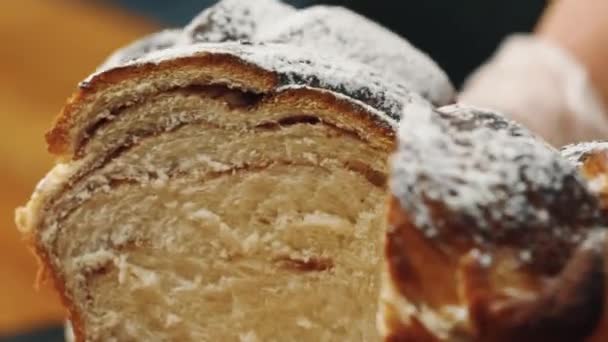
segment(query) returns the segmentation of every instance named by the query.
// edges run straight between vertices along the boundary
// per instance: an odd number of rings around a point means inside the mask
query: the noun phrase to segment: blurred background
[[[46,285],[36,292],[33,287],[37,266],[35,260],[22,242],[13,222],[14,207],[25,203],[36,183],[52,165],[52,159],[46,152],[43,134],[78,82],[84,78],[113,50],[143,35],[163,27],[184,25],[192,16],[216,1],[194,0],[13,0],[0,0],[0,134],[0,221],[0,342],[29,341],[62,341],[62,322],[64,312],[55,293]],[[453,1],[437,0],[370,0],[317,1],[295,0],[289,2],[297,6],[305,6],[314,3],[325,3],[345,6],[372,18],[406,37],[417,46],[428,53],[442,66],[457,86],[474,69],[489,56],[503,37],[510,33],[531,30],[546,4],[541,0],[488,1],[484,0]]]

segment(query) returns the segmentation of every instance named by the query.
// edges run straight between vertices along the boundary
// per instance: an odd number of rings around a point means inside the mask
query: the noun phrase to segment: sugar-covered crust
[[[182,87],[192,84],[207,84],[211,78],[215,84],[227,84],[260,93],[285,87],[305,86],[333,91],[363,103],[398,121],[403,106],[419,96],[439,105],[448,104],[454,99],[454,92],[447,77],[432,60],[397,35],[354,13],[339,7],[315,6],[299,11],[276,0],[250,2],[231,0],[225,0],[203,12],[184,28],[164,31],[148,36],[116,52],[92,75],[80,84],[80,88],[67,103],[47,137],[51,153],[63,155],[72,153],[81,120],[85,120],[83,112],[99,112],[102,105],[107,110],[132,102],[138,97],[148,96],[171,87]],[[231,80],[225,80],[217,75],[231,74]],[[153,82],[162,78],[162,85]]]
[[[517,124],[496,113],[484,109],[455,106],[436,109],[414,105],[401,119],[397,151],[392,160],[391,188],[393,195],[389,208],[389,228],[385,248],[387,280],[381,299],[387,340],[400,340],[421,329],[438,341],[466,340],[479,341],[571,341],[601,335],[605,325],[604,317],[606,254],[606,218],[599,199],[573,164],[560,156],[559,152]]]

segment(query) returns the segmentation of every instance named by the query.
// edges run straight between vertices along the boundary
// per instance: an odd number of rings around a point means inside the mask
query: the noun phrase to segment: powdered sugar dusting
[[[191,23],[184,28],[184,34],[181,38],[183,43],[190,44],[200,42],[250,41],[254,41],[257,33],[269,24],[288,17],[297,11],[296,9],[279,1],[273,0],[257,0],[253,1],[231,0],[224,0],[204,11],[192,20]]]
[[[600,151],[608,151],[608,142],[602,141],[593,141],[591,142],[586,142],[568,145],[564,147],[560,150],[561,155],[566,159],[579,166],[584,162],[587,157],[595,152]]]
[[[377,24],[353,12],[341,7],[315,6],[297,12],[285,19],[262,26],[256,35],[254,41],[269,42],[280,42],[326,53],[330,52],[374,68],[381,72],[385,79],[392,79],[407,85],[409,89],[419,93],[431,101],[438,104],[445,104],[453,99],[453,90],[447,77],[430,58],[418,50],[405,40]]]
[[[201,43],[189,45],[178,49],[169,49],[152,52],[136,60],[125,63],[121,66],[150,64],[156,64],[165,61],[207,53],[234,55],[245,62],[278,74],[280,82],[277,88],[296,86],[303,86],[328,90],[341,94],[370,106],[381,112],[383,121],[393,122],[399,119],[403,108],[411,102],[425,102],[421,96],[411,91],[404,85],[384,78],[383,74],[372,68],[354,61],[341,59],[335,56],[326,56],[320,55],[313,51],[283,44],[276,44],[252,45],[235,42],[223,43]]]
[[[317,6],[299,11],[276,0],[250,1],[224,0],[204,11],[182,30],[172,30],[149,36],[119,51],[103,64],[100,71],[115,67],[144,62],[160,62],[174,58],[183,57],[210,50],[223,50],[252,63],[281,73],[283,84],[302,84],[334,90],[347,95],[357,94],[359,98],[381,98],[374,102],[386,102],[388,106],[374,107],[395,113],[394,99],[383,99],[388,88],[397,96],[412,91],[437,104],[447,104],[453,100],[454,92],[446,75],[433,61],[402,38],[361,16],[342,8],[336,7]],[[150,53],[156,57],[150,59]]]
[[[129,45],[123,48],[118,50],[108,57],[104,63],[98,67],[97,71],[99,72],[122,64],[134,60],[154,51],[158,51],[167,49],[176,45],[183,32],[179,30],[164,30],[144,37]]]
[[[599,254],[604,252],[606,244],[608,240],[608,233],[605,229],[597,228],[592,230],[586,240],[582,243],[580,248],[584,250],[592,251]]]
[[[560,269],[572,247],[584,237],[587,228],[600,220],[598,201],[590,192],[572,164],[562,159],[555,150],[522,127],[498,114],[481,109],[452,106],[435,110],[428,106],[416,104],[407,108],[400,124],[398,152],[393,157],[392,191],[419,228],[429,237],[433,236],[438,239],[465,238],[483,246],[506,244],[528,251],[526,256],[544,265],[549,272]]]

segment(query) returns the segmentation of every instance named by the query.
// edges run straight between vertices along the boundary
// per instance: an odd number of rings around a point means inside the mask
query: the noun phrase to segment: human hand
[[[608,116],[592,85],[585,68],[564,50],[548,41],[533,36],[517,35],[508,38],[499,48],[494,56],[468,79],[459,98],[459,102],[481,107],[486,107],[500,111],[510,118],[523,124],[556,146],[560,146],[578,141],[608,138]]]

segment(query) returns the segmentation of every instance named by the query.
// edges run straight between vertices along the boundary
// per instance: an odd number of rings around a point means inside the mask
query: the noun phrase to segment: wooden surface
[[[100,7],[87,0],[0,0],[0,108],[0,187],[3,191],[0,195],[0,336],[44,325],[60,322],[64,314],[56,295],[47,287],[38,292],[32,288],[37,267],[34,259],[21,241],[13,222],[14,208],[25,203],[36,183],[52,165],[52,158],[47,154],[43,136],[51,121],[79,80],[83,79],[112,50],[156,28],[152,24],[112,9]]]

